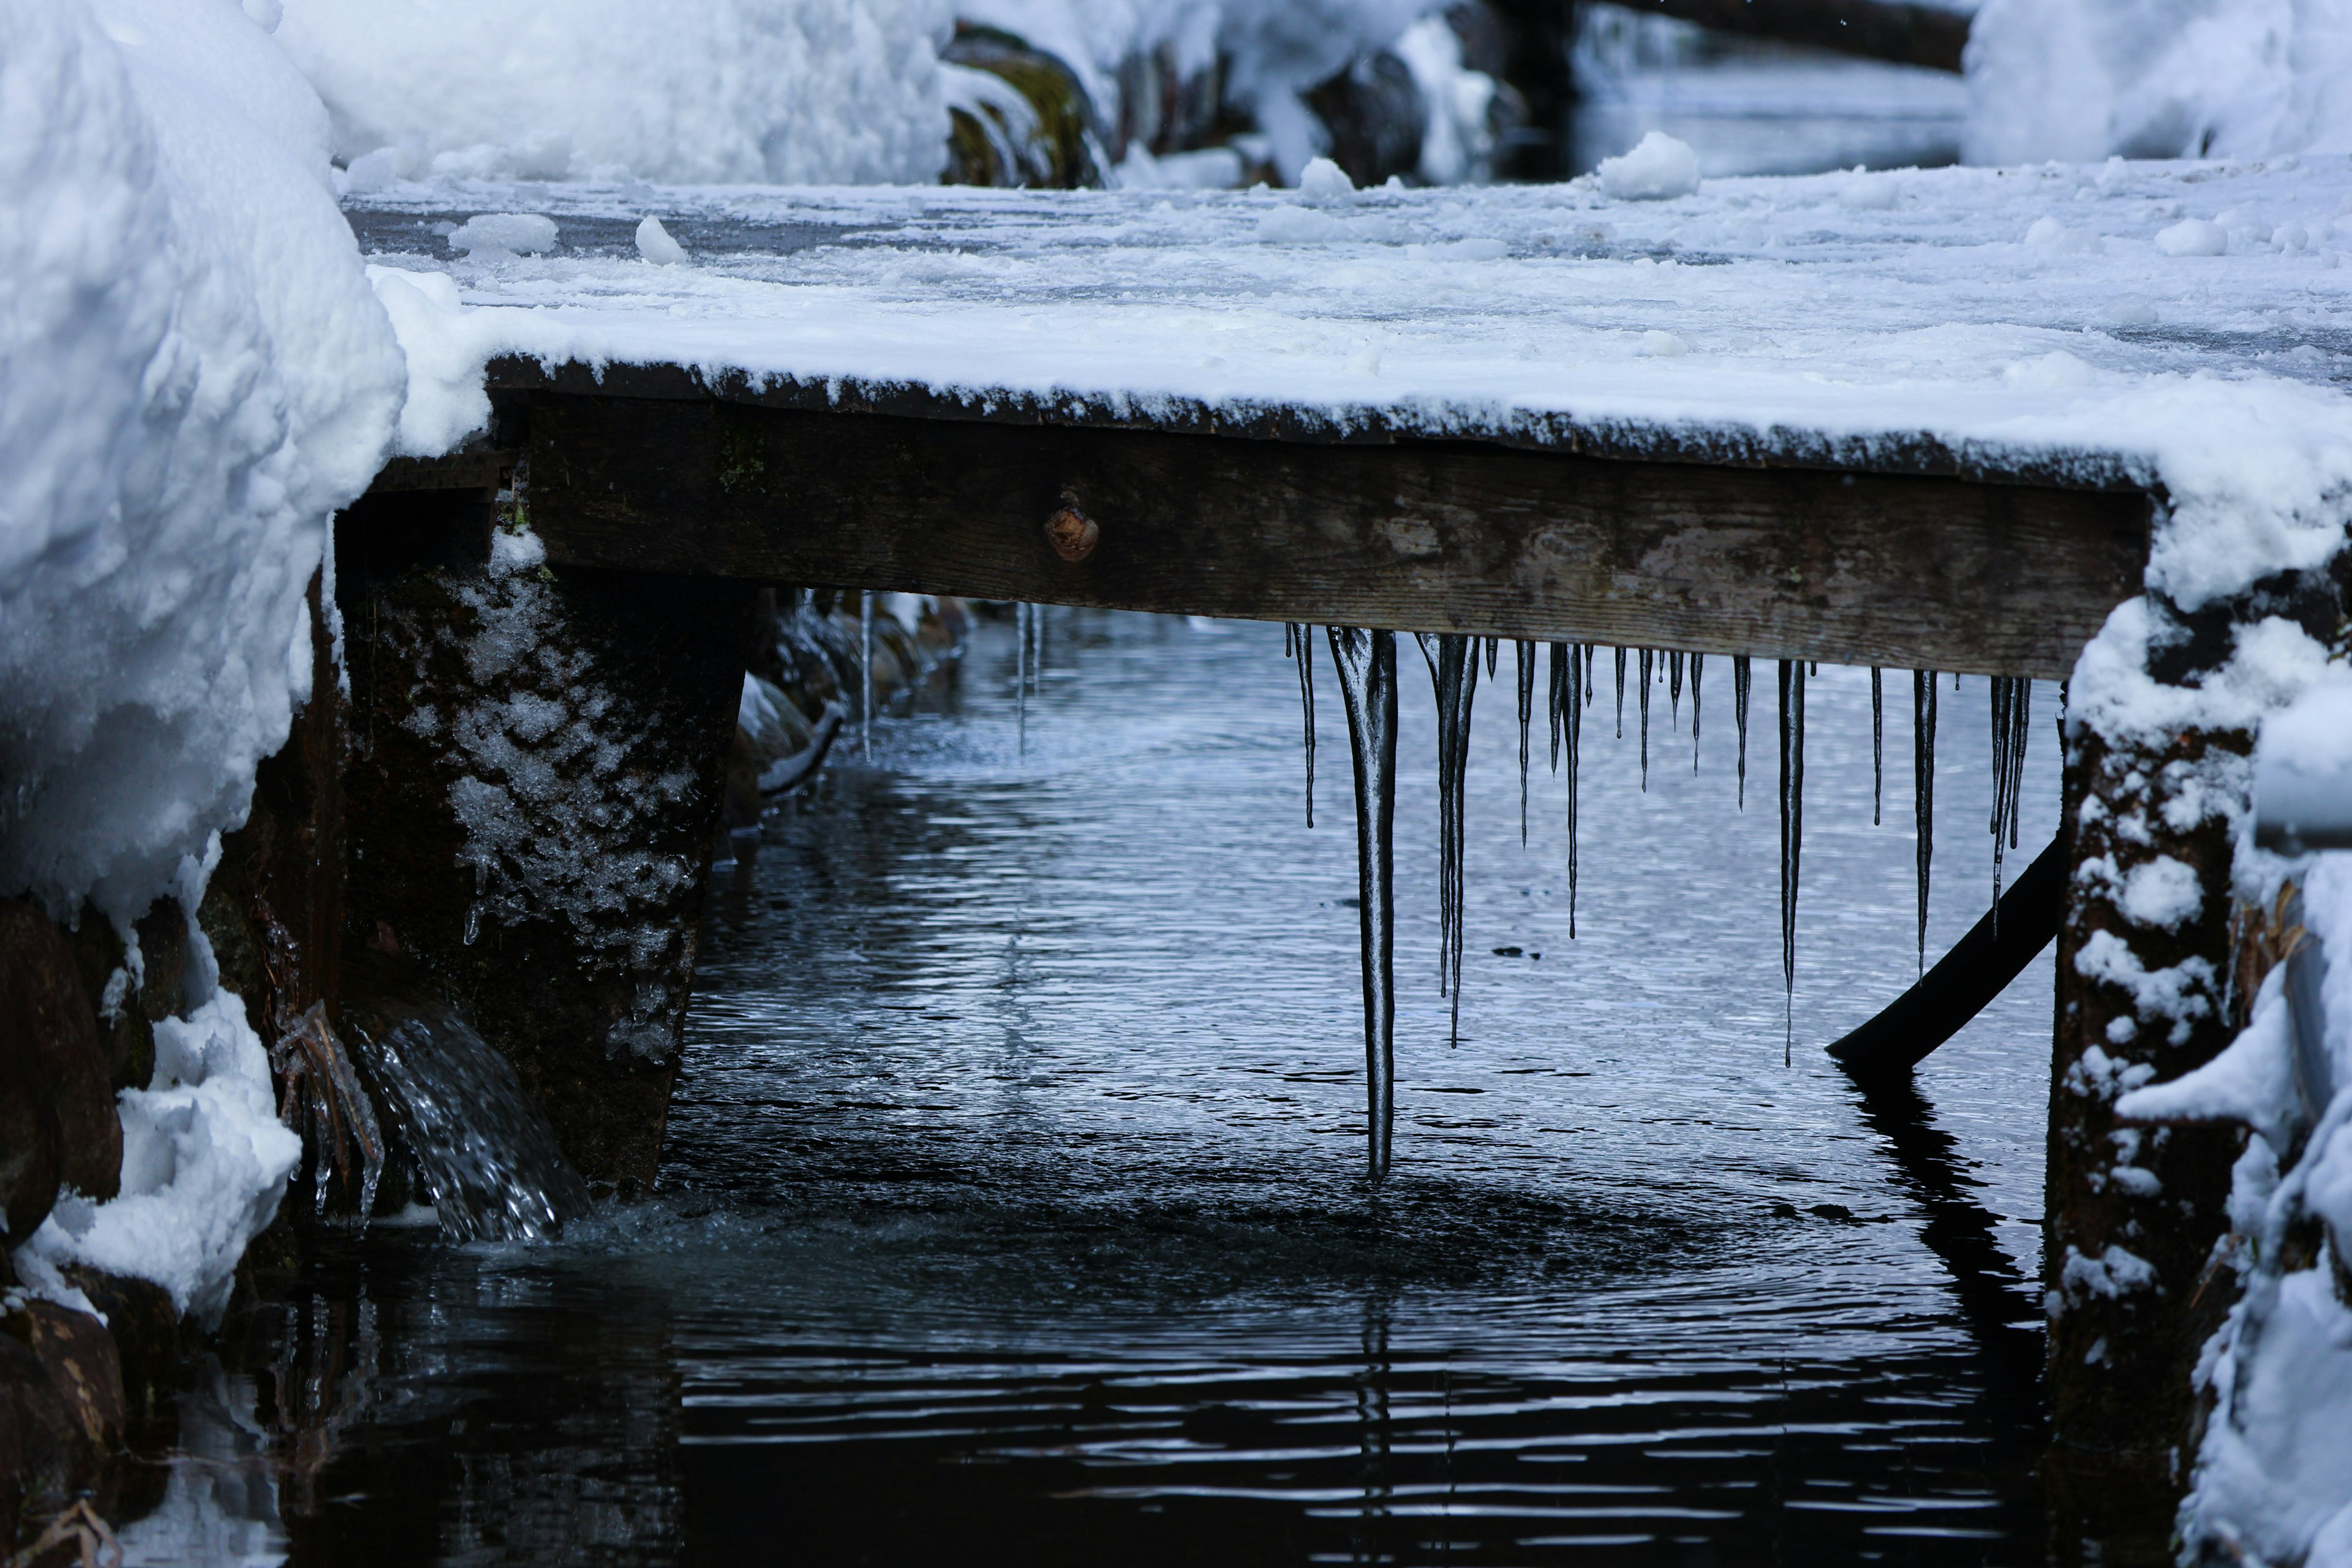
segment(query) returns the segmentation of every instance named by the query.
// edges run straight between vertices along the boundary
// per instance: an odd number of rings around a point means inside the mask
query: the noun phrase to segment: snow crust
[[[1966,58],[1970,100],[1964,150],[1971,163],[2016,163],[2043,159],[2090,161],[2114,153],[2129,157],[2267,157],[2281,154],[2352,152],[2352,27],[2338,0],[1987,0],[1974,16]]]
[[[945,0],[681,0],[658,5],[612,0],[287,0],[277,36],[327,103],[354,190],[436,171],[540,179],[606,171],[666,181],[929,182],[945,166],[949,124],[935,51],[950,26]]]
[[[62,916],[90,900],[122,926],[167,892],[193,910],[220,852],[218,832],[244,819],[258,760],[280,748],[312,671],[305,588],[322,562],[329,517],[365,488],[382,463],[404,392],[404,360],[331,195],[325,111],[267,36],[233,0],[0,0],[0,678],[10,696],[0,727],[0,892],[29,891]],[[270,1219],[300,1144],[275,1118],[267,1055],[194,935],[192,1010],[155,1026],[155,1078],[119,1100],[126,1149],[120,1195],[100,1205],[68,1194],[14,1259],[20,1276],[56,1299],[78,1302],[57,1269],[74,1258],[163,1284],[184,1312],[216,1314],[247,1240]]]

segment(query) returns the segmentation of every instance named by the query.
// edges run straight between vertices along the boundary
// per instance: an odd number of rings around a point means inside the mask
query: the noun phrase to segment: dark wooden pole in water
[[[484,1037],[505,1052],[583,1175],[624,1185],[650,1184],[656,1172],[693,969],[700,904],[722,797],[721,775],[743,679],[755,587],[743,582],[542,565],[527,533],[493,531],[527,517],[521,484],[497,514],[488,489],[426,488],[380,488],[341,520],[338,582],[352,689],[346,803],[351,857],[346,940],[367,967],[396,963],[461,1003]]]

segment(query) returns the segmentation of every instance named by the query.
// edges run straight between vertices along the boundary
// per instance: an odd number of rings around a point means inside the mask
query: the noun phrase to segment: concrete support
[[[346,944],[355,987],[362,968],[390,964],[447,993],[509,1058],[583,1175],[625,1185],[650,1184],[656,1170],[693,966],[697,927],[743,670],[755,589],[745,583],[544,566],[518,482],[493,504],[488,492],[417,490],[374,496],[344,520],[339,562],[351,686]]]

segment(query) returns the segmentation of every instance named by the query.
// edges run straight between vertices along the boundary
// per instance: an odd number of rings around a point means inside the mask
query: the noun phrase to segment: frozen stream
[[[877,730],[873,764],[845,757],[715,899],[661,1194],[544,1247],[452,1247],[384,1232],[322,1263],[250,1347],[261,1426],[301,1434],[270,1469],[297,1563],[527,1561],[1092,1565],[1178,1563],[2038,1563],[2033,1402],[1922,1237],[1938,1183],[1948,1230],[1971,1196],[2018,1267],[2035,1269],[2050,1005],[2048,958],[1922,1070],[1929,1128],[1866,1107],[1819,1047],[1892,997],[1914,974],[1909,677],[1887,672],[1885,826],[1874,829],[1867,673],[1825,667],[1811,686],[1793,1068],[1783,1068],[1771,667],[1757,671],[1746,814],[1736,811],[1730,661],[1709,659],[1698,776],[1659,675],[1647,795],[1639,790],[1633,692],[1618,742],[1606,651],[1585,723],[1579,939],[1569,942],[1562,798],[1538,718],[1528,847],[1521,850],[1510,657],[1479,691],[1467,799],[1466,948],[1459,1047],[1439,994],[1434,713],[1420,658],[1401,657],[1396,1165],[1384,1190],[1365,1187],[1353,824],[1338,688],[1319,646],[1317,827],[1303,826],[1297,692],[1279,628],[1052,611],[1024,753],[1015,738],[1011,625],[983,623],[957,688]],[[1991,896],[1987,681],[1943,682],[1932,961]],[[2037,689],[2017,873],[2055,825],[2054,689]]]

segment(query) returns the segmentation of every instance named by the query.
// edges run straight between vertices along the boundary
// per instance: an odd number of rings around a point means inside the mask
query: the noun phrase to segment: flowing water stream
[[[960,677],[772,818],[762,850],[715,889],[660,1193],[535,1243],[450,1245],[395,1228],[324,1252],[289,1299],[259,1313],[215,1402],[237,1413],[236,1453],[173,1474],[302,1563],[2026,1563],[2041,1560],[2032,1320],[2051,1000],[2048,957],[1920,1070],[1919,1096],[1866,1102],[1819,1050],[1915,977],[1915,835],[1893,801],[1874,828],[1870,672],[1823,667],[1807,691],[1803,871],[1791,982],[1783,973],[1779,815],[1769,789],[1736,808],[1738,726],[1692,723],[1660,658],[1646,791],[1639,731],[1613,738],[1607,670],[1580,742],[1576,940],[1569,939],[1568,792],[1538,742],[1522,848],[1517,719],[1506,683],[1477,715],[1465,758],[1459,984],[1442,994],[1437,717],[1421,658],[1396,659],[1395,1126],[1391,1175],[1367,1181],[1359,889],[1343,704],[1320,704],[1321,810],[1304,826],[1299,694],[1280,627],[1051,611],[1024,653],[1010,623],[983,623]],[[1995,782],[1986,680],[1944,681],[1929,960],[1984,911]],[[2025,734],[2020,845],[2045,843],[2055,821],[2054,689],[2040,687]],[[1900,700],[1884,716],[1893,756],[1912,739]]]

